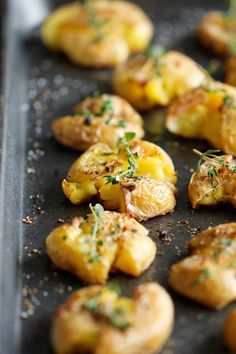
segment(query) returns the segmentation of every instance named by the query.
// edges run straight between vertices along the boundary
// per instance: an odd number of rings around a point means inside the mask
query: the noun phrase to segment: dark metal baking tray
[[[11,0],[2,5],[3,28],[2,63],[2,73],[1,168],[0,237],[0,354],[50,354],[49,333],[51,321],[55,308],[66,299],[70,292],[84,285],[74,277],[53,268],[45,253],[44,240],[51,229],[57,225],[59,218],[67,220],[76,215],[85,215],[88,211],[88,206],[78,207],[73,206],[65,199],[60,186],[61,180],[78,154],[60,146],[51,138],[50,125],[54,117],[72,112],[73,106],[86,95],[98,89],[102,92],[113,92],[110,83],[111,71],[82,69],[73,65],[63,56],[56,56],[46,50],[40,42],[38,26],[45,15],[61,3],[59,1],[33,0]],[[192,169],[197,161],[192,152],[193,147],[203,150],[207,148],[206,142],[188,141],[174,137],[164,130],[160,129],[161,123],[160,111],[156,110],[144,115],[146,126],[148,132],[146,138],[161,145],[173,158],[179,176],[177,206],[174,214],[151,220],[145,223],[158,245],[158,255],[152,266],[142,277],[135,279],[121,275],[113,276],[121,283],[125,294],[130,294],[136,285],[149,280],[159,281],[169,290],[175,303],[176,315],[174,332],[161,354],[223,354],[228,353],[222,342],[222,328],[224,319],[231,306],[220,312],[214,312],[175,294],[168,288],[166,277],[169,266],[186,254],[186,241],[206,227],[224,222],[235,220],[235,211],[231,207],[203,208],[194,212],[190,208],[186,188]],[[155,24],[156,30],[154,41],[167,47],[181,50],[206,67],[211,57],[197,44],[194,33],[195,25],[206,10],[225,9],[225,1],[213,0],[148,0],[138,2],[150,16]],[[160,230],[166,230],[172,242],[166,242],[160,239]],[[22,219],[28,217],[33,220],[32,224],[23,224]],[[221,78],[221,74],[217,72],[217,78]]]

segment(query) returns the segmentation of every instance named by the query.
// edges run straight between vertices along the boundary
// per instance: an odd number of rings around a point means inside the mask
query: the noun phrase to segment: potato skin
[[[120,271],[133,276],[139,276],[148,268],[155,258],[156,252],[156,245],[148,236],[148,230],[132,218],[127,215],[108,211],[104,211],[95,240],[94,240],[91,232],[94,222],[94,218],[91,214],[86,221],[81,218],[74,218],[71,223],[66,223],[54,229],[46,239],[46,245],[47,253],[55,265],[60,268],[71,272],[84,281],[91,283],[105,283],[109,275],[110,271]],[[100,243],[96,247],[96,252],[99,256],[98,260],[92,261],[92,256],[94,244],[97,244],[97,239]]]
[[[172,331],[174,319],[174,307],[172,301],[166,290],[156,283],[146,283],[136,288],[132,298],[117,297],[111,290],[98,286],[91,286],[77,291],[72,294],[67,301],[67,303],[59,308],[53,322],[51,334],[51,340],[53,348],[56,354],[86,353],[88,352],[96,354],[106,354],[109,347],[109,354],[138,354],[142,353],[149,354],[158,353],[170,335]],[[127,308],[127,318],[130,322],[131,326],[127,329],[123,331],[103,320],[96,320],[92,313],[83,309],[83,303],[90,298],[99,292],[102,294],[103,302],[109,308],[117,306],[120,304]]]
[[[188,247],[192,255],[177,263],[171,267],[168,278],[168,282],[173,289],[179,293],[212,309],[219,310],[223,308],[231,302],[236,300],[236,282],[235,275],[236,265],[235,261],[236,253],[236,223],[229,223],[216,226],[208,229],[188,242]]]
[[[73,203],[79,205],[97,195],[105,208],[115,210],[120,209],[120,183],[114,184],[108,183],[104,177],[107,175],[113,175],[122,169],[126,170],[128,167],[128,159],[126,151],[122,150],[118,153],[110,148],[105,144],[99,143],[94,145],[79,158],[71,167],[66,178],[62,183],[63,190],[66,196]],[[139,156],[136,160],[138,167],[134,174],[134,177],[146,177],[161,181],[168,181],[174,184],[176,183],[176,176],[173,164],[169,156],[158,146],[149,142],[141,140],[135,140],[130,143],[131,150],[135,153],[137,152]]]
[[[93,67],[113,67],[126,60],[130,54],[144,51],[148,45],[153,35],[153,26],[150,20],[140,7],[127,1],[122,1],[116,0],[111,2],[106,0],[98,0],[96,1],[88,1],[83,5],[79,3],[71,3],[60,7],[51,14],[44,22],[41,29],[41,34],[44,44],[52,50],[63,52],[76,64]],[[122,16],[129,12],[129,16]]]
[[[193,209],[203,205],[211,206],[216,205],[220,203],[230,203],[236,208],[236,173],[232,172],[227,166],[216,165],[217,172],[217,176],[213,177],[208,177],[208,172],[212,166],[211,162],[206,161],[202,164],[198,170],[192,176],[190,182],[188,186],[188,190],[189,198],[191,202]],[[224,155],[220,157],[227,163],[232,163],[233,159],[232,155]],[[213,158],[212,161],[216,161]]]
[[[230,44],[235,40],[236,28],[236,23],[228,18],[222,13],[218,12],[209,12],[203,17],[198,26],[197,31],[197,36],[201,44],[208,50],[212,52],[217,55],[227,55],[230,51]]]
[[[226,77],[225,79],[226,83],[235,87],[236,87],[236,55],[231,55],[227,60],[225,69],[226,73]]]
[[[211,146],[224,152],[236,156],[236,107],[233,102],[236,102],[236,89],[231,86],[217,82],[213,82],[193,90],[184,95],[171,104],[168,110],[166,118],[166,128],[172,133],[187,138],[197,138],[207,140]]]
[[[52,124],[52,131],[56,140],[67,147],[77,150],[84,151],[94,144],[100,142],[107,144],[114,149],[119,138],[123,136],[125,132],[132,131],[136,133],[136,137],[139,139],[144,136],[143,123],[141,116],[132,108],[128,102],[118,96],[106,94],[103,94],[98,97],[89,97],[76,106],[76,114],[72,116],[67,116],[55,119]],[[102,112],[101,109],[107,101],[112,109]],[[124,126],[119,126],[120,122],[126,125]]]
[[[170,51],[163,55],[162,55],[158,61],[159,64],[156,66],[156,59],[151,58],[147,58],[143,55],[131,58],[125,63],[117,67],[113,76],[113,84],[115,92],[126,99],[136,108],[140,110],[145,110],[150,109],[158,105],[166,106],[174,98],[179,96],[185,93],[191,89],[199,86],[207,80],[207,76],[203,69],[188,57],[178,52]]]
[[[232,354],[234,353],[235,354],[236,352],[236,335],[235,337],[236,329],[236,309],[234,308],[229,314],[226,319],[224,327],[224,341],[226,345]]]
[[[137,179],[133,179],[126,181],[125,180],[120,183],[121,199],[120,203],[121,205],[121,211],[128,214],[136,219],[136,220],[141,221],[149,219],[156,216],[164,215],[168,213],[173,211],[176,203],[175,198],[175,190],[174,185],[170,183],[165,181],[157,181],[153,179],[145,178],[139,178]]]

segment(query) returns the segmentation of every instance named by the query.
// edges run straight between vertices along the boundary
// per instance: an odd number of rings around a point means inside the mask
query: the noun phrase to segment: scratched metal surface
[[[73,65],[63,56],[56,56],[45,49],[39,40],[38,25],[44,16],[63,1],[38,0],[33,2],[10,0],[8,4],[8,16],[5,23],[5,46],[3,65],[5,83],[2,88],[4,107],[1,180],[2,184],[1,207],[1,229],[0,248],[1,274],[0,278],[1,290],[1,334],[2,354],[50,354],[49,335],[50,325],[55,308],[66,299],[70,292],[81,287],[83,283],[66,273],[53,269],[45,253],[44,242],[49,231],[57,225],[59,217],[68,220],[77,215],[84,215],[89,211],[87,206],[75,207],[65,199],[60,186],[61,180],[78,154],[57,144],[52,138],[50,132],[50,124],[54,117],[72,112],[73,106],[86,95],[98,89],[102,92],[113,92],[110,83],[111,71],[82,69]],[[162,146],[172,157],[178,173],[178,189],[177,206],[174,214],[148,221],[145,225],[158,245],[158,255],[151,267],[142,277],[135,279],[122,275],[112,276],[121,283],[125,294],[130,294],[137,284],[152,280],[158,281],[169,290],[175,304],[176,314],[174,332],[161,354],[227,354],[221,339],[223,321],[231,306],[220,312],[214,312],[181,297],[172,292],[168,287],[166,280],[167,272],[171,264],[186,255],[186,241],[199,231],[209,226],[229,221],[235,220],[235,212],[231,207],[203,208],[194,212],[190,208],[186,187],[196,160],[192,152],[193,147],[203,150],[207,148],[207,143],[196,141],[188,141],[174,137],[164,130],[161,111],[156,110],[144,115],[147,134],[146,138]],[[143,1],[137,1],[151,17],[156,29],[154,41],[167,47],[178,49],[189,55],[206,67],[211,58],[197,43],[194,32],[195,26],[202,14],[207,10],[224,8],[224,2],[216,0],[149,0]],[[158,233],[164,229],[170,237],[171,242],[164,242]],[[28,216],[33,220],[32,224],[22,224],[21,220]],[[215,76],[221,79],[221,71]],[[188,225],[182,220],[188,220]]]

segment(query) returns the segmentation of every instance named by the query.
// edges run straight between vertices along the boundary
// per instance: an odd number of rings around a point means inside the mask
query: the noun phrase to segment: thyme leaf
[[[136,134],[133,132],[126,132],[123,137],[118,140],[118,142],[119,152],[122,147],[125,151],[125,154],[128,159],[128,163],[129,165],[127,170],[120,170],[115,174],[117,175],[107,175],[103,177],[106,179],[106,183],[112,183],[113,185],[119,183],[122,179],[127,178],[133,177],[135,171],[138,167],[136,160],[139,156],[137,152],[135,153],[132,152],[130,147],[129,142],[133,140]]]

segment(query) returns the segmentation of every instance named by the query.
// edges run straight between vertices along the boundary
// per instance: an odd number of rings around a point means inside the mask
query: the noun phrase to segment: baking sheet
[[[50,126],[53,117],[71,113],[75,104],[89,94],[98,89],[102,92],[113,92],[110,83],[111,71],[82,69],[73,65],[63,56],[52,55],[40,42],[38,26],[43,17],[62,2],[38,0],[30,2],[26,0],[11,0],[2,5],[4,36],[2,56],[2,90],[3,103],[2,108],[3,126],[1,130],[1,184],[0,215],[0,320],[1,354],[50,354],[49,333],[51,321],[55,308],[66,299],[70,292],[85,285],[73,276],[53,268],[45,253],[44,241],[51,229],[58,225],[58,219],[69,220],[76,215],[87,215],[88,206],[77,207],[70,204],[63,195],[60,184],[68,169],[79,154],[57,144],[51,137]],[[111,276],[120,282],[126,295],[131,294],[136,285],[151,280],[158,281],[168,289],[175,303],[176,315],[174,332],[161,354],[227,354],[221,338],[223,322],[227,313],[233,305],[220,312],[214,312],[177,295],[168,288],[166,281],[167,271],[172,264],[186,255],[186,241],[206,227],[229,221],[235,221],[235,211],[232,207],[203,208],[193,212],[190,207],[186,187],[192,171],[196,164],[196,159],[192,152],[193,147],[202,150],[207,149],[207,143],[196,141],[187,141],[173,136],[163,129],[163,112],[158,109],[144,115],[147,132],[146,138],[158,144],[166,150],[173,159],[178,173],[178,189],[177,206],[174,214],[150,220],[145,224],[158,245],[158,255],[151,267],[144,275],[137,279],[121,275]],[[214,0],[147,0],[138,2],[151,17],[156,27],[154,42],[183,51],[207,68],[211,58],[197,43],[194,34],[195,25],[206,10],[226,8],[224,1]],[[218,79],[222,78],[222,69],[215,75]],[[168,237],[164,240],[162,231],[166,231]],[[31,224],[22,223],[22,219],[28,220]]]

